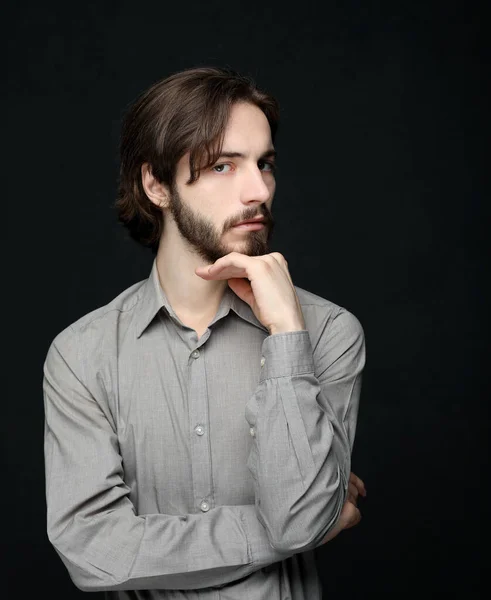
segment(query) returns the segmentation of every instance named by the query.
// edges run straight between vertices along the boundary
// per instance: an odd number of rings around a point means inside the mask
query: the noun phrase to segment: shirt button
[[[265,362],[265,357],[261,357],[261,367],[264,366]]]
[[[252,427],[250,429],[250,435],[253,437],[255,437],[255,429],[256,428]]]
[[[191,355],[194,358],[198,358],[200,355],[200,351],[198,350],[194,350]]]
[[[200,507],[203,512],[207,512],[209,510],[210,506],[208,502],[204,501],[203,500],[200,504]]]
[[[204,427],[201,425],[199,425],[195,427],[195,433],[200,436],[202,436],[204,433]]]

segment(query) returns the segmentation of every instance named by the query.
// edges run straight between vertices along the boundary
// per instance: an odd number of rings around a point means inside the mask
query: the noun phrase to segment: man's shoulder
[[[141,298],[143,287],[148,279],[143,279],[129,286],[107,303],[92,310],[76,319],[56,334],[51,343],[63,348],[82,341],[87,345],[93,346],[102,342],[108,332],[113,332],[120,325],[122,320],[130,320]]]
[[[294,285],[308,328],[312,333],[319,332],[326,332],[333,327],[337,330],[343,330],[346,335],[364,336],[362,324],[354,314],[344,306],[336,303],[330,300],[298,286]]]
[[[329,311],[338,311],[341,307],[337,304],[330,300],[298,286],[294,285],[298,297],[302,308],[309,306],[314,306],[322,308]]]

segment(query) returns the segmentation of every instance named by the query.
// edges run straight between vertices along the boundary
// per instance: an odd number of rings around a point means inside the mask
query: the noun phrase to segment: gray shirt
[[[307,330],[270,334],[250,308],[227,286],[216,315],[201,338],[177,317],[160,286],[155,258],[150,276],[126,289],[110,302],[80,318],[53,337],[44,364],[45,454],[48,537],[77,587],[86,591],[105,590],[107,599],[320,600],[322,594],[313,552],[336,522],[346,498],[365,357],[364,331],[358,319],[346,309],[296,286]]]

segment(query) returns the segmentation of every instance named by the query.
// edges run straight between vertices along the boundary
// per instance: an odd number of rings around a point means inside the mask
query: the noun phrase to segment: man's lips
[[[239,224],[233,227],[233,229],[248,231],[257,231],[265,229],[265,225],[263,221],[257,221],[255,222],[247,222]]]
[[[241,222],[236,224],[235,226],[247,224],[257,224],[259,223],[264,225],[266,222],[264,218],[262,217],[263,218],[254,219]]]

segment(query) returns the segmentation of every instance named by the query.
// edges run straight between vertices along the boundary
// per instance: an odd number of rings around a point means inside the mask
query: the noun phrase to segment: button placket
[[[208,417],[208,397],[206,391],[206,377],[204,357],[204,348],[200,350],[196,348],[189,355],[192,359],[189,364],[188,389],[190,442],[192,477],[194,504],[201,512],[206,512],[212,508],[214,500],[212,483],[210,445],[207,433]]]

